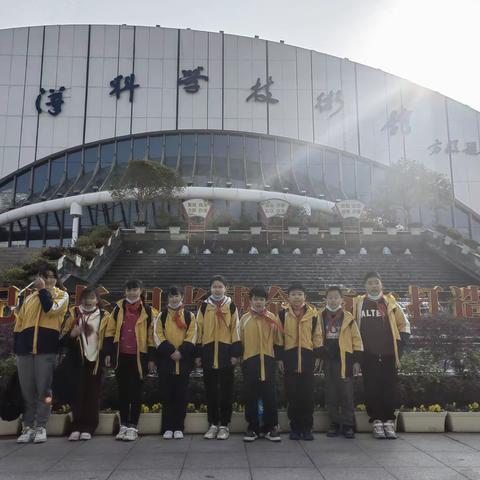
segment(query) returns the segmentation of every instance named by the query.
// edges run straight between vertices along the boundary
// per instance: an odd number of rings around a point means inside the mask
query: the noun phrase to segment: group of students
[[[209,427],[203,438],[228,440],[232,410],[235,366],[241,364],[245,390],[245,415],[248,427],[243,439],[250,443],[261,436],[271,441],[280,441],[275,384],[278,373],[284,378],[291,440],[313,440],[314,372],[322,368],[325,375],[325,399],[330,421],[327,436],[354,437],[353,377],[362,374],[366,405],[375,439],[394,439],[397,375],[401,354],[410,334],[410,324],[392,294],[384,294],[381,277],[376,271],[365,275],[365,294],[354,298],[353,314],[343,309],[342,288],[333,285],[327,289],[325,308],[318,309],[308,304],[304,287],[297,282],[288,288],[288,306],[275,315],[266,308],[268,295],[264,287],[251,287],[249,308],[241,317],[231,298],[226,295],[227,281],[220,275],[210,280],[210,295],[200,306],[196,315],[184,308],[182,288],[173,286],[167,290],[168,305],[159,313],[143,301],[143,285],[138,279],[126,282],[124,298],[118,301],[110,313],[102,310],[96,289],[87,287],[81,293],[78,305],[68,311],[68,294],[63,290],[55,268],[42,269],[37,279],[34,292],[26,298],[17,311],[14,333],[18,372],[25,408],[23,416],[24,427],[17,441],[22,443],[47,441],[46,424],[50,410],[52,378],[59,350],[64,347],[77,367],[74,396],[71,403],[73,418],[70,440],[89,440],[97,427],[103,367],[114,368],[118,386],[120,425],[116,440],[132,441],[137,438],[144,376],[148,373],[157,373],[163,395],[162,432],[165,439],[183,439],[189,377],[194,366],[203,370]]]

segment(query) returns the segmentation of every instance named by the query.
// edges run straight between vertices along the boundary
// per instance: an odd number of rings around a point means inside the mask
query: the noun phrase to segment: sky
[[[257,35],[261,38],[274,41],[282,40],[286,43],[349,59],[400,76],[480,110],[480,37],[479,33],[480,11],[480,0],[176,0],[41,0],[0,0],[0,28],[50,24],[101,24],[158,25],[175,28],[188,28],[250,36]]]

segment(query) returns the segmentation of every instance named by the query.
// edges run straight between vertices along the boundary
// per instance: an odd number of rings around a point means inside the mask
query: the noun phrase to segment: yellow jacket
[[[353,316],[350,312],[343,310],[343,319],[338,340],[340,353],[341,367],[341,377],[346,378],[347,354],[353,355],[354,353],[363,351],[363,345],[358,325],[355,321]],[[322,321],[323,326],[323,314],[326,308],[322,308],[319,312],[319,317]]]
[[[398,348],[398,341],[402,341],[400,333],[411,334],[410,324],[402,309],[398,304],[393,294],[385,294],[383,297],[387,305],[387,313],[392,334],[392,338],[397,369],[400,367],[400,358]],[[355,297],[353,300],[353,316],[360,330],[361,328],[361,315],[363,302],[366,297],[366,294]]]
[[[96,374],[98,371],[101,356],[100,353],[102,350],[108,323],[109,321],[109,313],[101,309],[100,312],[101,317],[98,334],[98,343],[97,348],[99,353],[97,358],[93,373]],[[79,308],[74,306],[70,308],[67,320],[65,322],[64,327],[62,331],[62,338],[68,339],[71,331],[75,324],[76,311],[75,313],[75,309]],[[81,340],[81,336],[79,336],[74,339],[74,344],[78,346],[82,360],[83,361],[84,357],[83,344]]]
[[[151,353],[150,348],[153,350],[156,347],[153,339],[153,318],[157,313],[153,308],[148,305],[142,303],[140,314],[135,326],[135,332],[137,348],[137,366],[141,378],[143,378],[146,368],[149,354]],[[122,299],[116,303],[112,311],[107,317],[107,324],[104,341],[107,349],[107,354],[115,355],[116,364],[118,363],[120,334],[124,319],[124,310],[126,300]]]
[[[20,354],[24,354],[57,353],[59,344],[60,333],[66,312],[68,308],[69,297],[67,292],[56,287],[50,292],[45,289],[34,292],[27,297],[15,315],[16,319],[14,328],[15,344],[15,353]],[[49,309],[45,312],[44,305],[48,305]]]
[[[168,308],[159,313],[155,318],[153,324],[153,337],[156,348],[160,358],[160,369],[177,375],[190,371],[192,364],[192,358],[197,340],[197,325],[195,317],[191,312],[182,308],[179,312],[182,320],[186,325],[187,328],[180,328],[175,321],[175,312]],[[183,357],[179,360],[173,361],[169,356],[177,349]]]
[[[203,302],[199,309],[197,314],[198,336],[197,344],[201,352],[202,362],[203,368],[211,368],[215,369],[224,368],[231,366],[230,358],[235,357],[239,357],[241,353],[238,310],[229,297],[225,297],[221,310],[223,315],[223,320],[219,319],[216,313],[216,307],[210,298]]]
[[[307,361],[313,369],[313,357],[320,354],[320,349],[323,345],[323,328],[321,319],[319,319],[317,310],[311,306],[306,304],[304,307],[304,313],[300,321],[298,321],[291,307],[280,310],[279,317],[284,329],[284,352],[283,357],[286,371],[292,370],[298,373],[302,373],[304,364]]]
[[[258,356],[260,360],[260,377],[261,381],[266,381],[265,364],[265,356],[273,358],[278,355],[279,347],[283,347],[284,342],[283,335],[283,329],[277,316],[271,312],[265,312],[272,322],[250,310],[241,317],[240,322],[240,338],[243,349],[243,361],[245,362],[254,357]]]

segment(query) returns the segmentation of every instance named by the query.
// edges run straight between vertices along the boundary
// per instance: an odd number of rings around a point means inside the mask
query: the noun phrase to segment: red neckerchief
[[[325,309],[326,314],[327,318],[330,317],[330,319],[329,319],[326,327],[327,333],[332,333],[332,328],[337,322],[341,317],[343,314],[343,308],[339,308],[336,312],[331,312],[327,309]]]
[[[272,327],[277,327],[283,334],[283,329],[282,325],[274,320],[268,316],[268,311],[265,307],[262,311],[259,312],[255,311],[251,306],[250,309],[251,314],[254,314],[259,316],[266,320],[270,325]]]
[[[180,314],[180,310],[184,309],[184,305],[185,304],[181,303],[175,308],[168,305],[168,309],[174,312],[174,320],[178,328],[185,329],[187,328],[187,326]]]

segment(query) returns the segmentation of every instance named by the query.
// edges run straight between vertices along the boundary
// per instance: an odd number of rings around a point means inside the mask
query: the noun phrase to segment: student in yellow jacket
[[[335,437],[340,433],[340,428],[345,438],[354,438],[354,393],[352,377],[358,375],[360,371],[360,361],[363,348],[360,332],[352,314],[342,308],[343,301],[341,288],[337,286],[332,286],[327,289],[326,296],[326,307],[320,311],[324,335],[324,345],[322,349],[323,367],[325,374],[325,388],[326,406],[329,414],[330,426],[326,436]]]
[[[276,358],[278,361],[283,345],[283,328],[277,316],[266,309],[268,295],[264,287],[254,287],[249,291],[250,305],[249,311],[243,315],[240,321],[240,336],[243,349],[242,367],[244,380],[246,402],[245,409],[245,416],[248,424],[248,428],[243,441],[250,442],[255,441],[259,434],[265,434],[265,438],[271,441],[277,442],[281,440],[277,427],[278,419],[275,390]],[[263,406],[263,425],[259,424],[258,405],[260,401]]]
[[[312,428],[313,422],[314,397],[313,392],[314,368],[320,364],[320,349],[323,343],[322,325],[318,318],[318,313],[316,309],[306,304],[306,294],[304,286],[296,282],[288,287],[288,294],[289,308],[280,310],[279,315],[284,331],[283,367],[285,375],[285,388],[288,404],[288,415],[290,422],[291,430],[289,438],[293,440],[303,439],[308,441],[313,440]]]
[[[68,308],[69,297],[60,280],[56,269],[50,266],[46,266],[41,268],[35,281],[35,291],[26,298],[17,310],[14,331],[14,349],[16,356],[19,379],[25,407],[23,418],[24,427],[21,435],[17,438],[17,443],[41,443],[47,440],[46,424],[51,410],[51,384],[59,346],[60,334],[64,318]]]
[[[394,415],[396,403],[396,393],[398,380],[397,373],[400,363],[400,357],[404,346],[408,341],[410,334],[410,324],[402,309],[393,296],[384,294],[381,276],[376,272],[370,272],[365,275],[364,281],[366,294],[354,298],[353,315],[359,327],[364,347],[361,365],[367,411],[373,424],[373,436],[378,439],[396,439]]]
[[[75,387],[70,401],[73,417],[69,441],[90,440],[98,425],[99,417],[99,405],[101,389],[101,384],[104,362],[102,356],[102,349],[108,321],[108,313],[100,307],[100,298],[97,291],[94,287],[87,287],[80,293],[78,301],[79,305],[71,308],[63,330],[63,343],[67,350],[67,354],[70,358],[68,364],[72,370],[69,375],[74,376]]]
[[[104,341],[106,352],[105,361],[107,368],[114,366],[118,385],[121,427],[116,437],[117,440],[134,441],[138,436],[137,426],[140,414],[143,380],[149,369],[154,369],[153,357],[154,351],[154,345],[152,333],[153,327],[152,320],[156,312],[142,301],[143,285],[140,280],[133,279],[126,282],[125,289],[125,298],[117,302],[109,316]]]
[[[225,295],[227,284],[225,279],[221,276],[214,276],[210,282],[211,294],[201,305],[197,314],[198,336],[198,351],[203,369],[209,427],[203,438],[226,440],[229,436],[228,424],[231,422],[233,395],[234,368],[238,361],[241,351],[238,310],[229,297]]]
[[[164,439],[182,439],[186,412],[189,375],[193,366],[194,354],[197,337],[197,328],[195,316],[183,306],[183,288],[174,286],[167,289],[168,306],[154,319],[153,335],[157,351],[157,364],[160,382],[163,390],[162,429]]]

